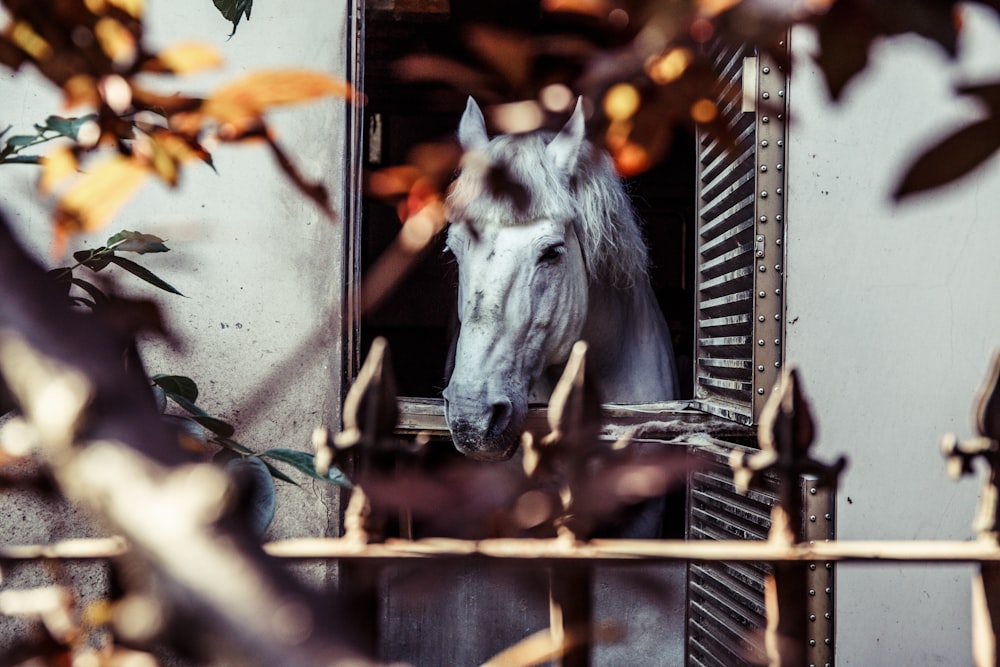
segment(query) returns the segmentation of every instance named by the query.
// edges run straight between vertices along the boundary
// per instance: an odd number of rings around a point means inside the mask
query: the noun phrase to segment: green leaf
[[[72,278],[71,282],[87,292],[92,298],[95,303],[102,303],[107,301],[107,297],[102,290],[92,283],[83,279],[76,278]]]
[[[217,418],[209,416],[192,415],[192,419],[217,435],[224,437],[231,437],[235,432],[235,428],[226,422]]]
[[[161,279],[149,270],[134,262],[125,258],[115,255],[110,255],[109,261],[147,282],[165,291],[182,296],[185,296],[171,285]]]
[[[176,375],[157,374],[151,377],[152,382],[165,391],[184,397],[192,403],[196,402],[199,395],[199,390],[195,381],[189,377]]]
[[[262,461],[274,478],[293,485],[297,487],[302,487],[298,483],[274,466],[263,459],[257,459]]]
[[[112,236],[107,241],[107,245],[117,251],[133,252],[138,254],[168,252],[169,248],[165,246],[162,239],[156,236],[133,231],[124,230]]]
[[[193,415],[197,416],[210,417],[208,413],[184,396],[179,394],[174,393],[165,389],[168,398],[174,402],[183,409]]]
[[[172,392],[165,389],[166,396],[190,414],[195,421],[218,436],[226,438],[230,437],[236,432],[233,426],[222,420],[212,416],[184,396]]]
[[[172,426],[177,429],[179,435],[186,437],[195,443],[200,448],[208,443],[208,436],[205,429],[191,418],[182,416],[166,414],[161,414],[161,419]]]
[[[98,116],[95,114],[88,114],[84,116],[67,118],[53,115],[46,118],[44,126],[34,126],[41,131],[48,130],[75,139],[83,125],[92,121],[97,121]]]
[[[42,156],[34,155],[13,155],[0,158],[0,163],[34,164],[40,164]]]
[[[326,477],[316,473],[314,462],[314,456],[305,452],[281,448],[275,448],[258,453],[257,456],[270,458],[288,464],[315,479],[334,484],[347,488],[353,488],[353,485],[343,472],[332,465]]]
[[[244,15],[245,15],[248,21],[250,18],[253,0],[213,0],[216,7],[225,19],[229,21],[233,24],[233,30],[230,36],[234,35],[238,25]]]
[[[30,135],[17,135],[7,138],[6,143],[7,147],[18,149],[31,145],[37,141],[39,137],[36,135],[28,136]]]
[[[113,256],[113,251],[105,247],[101,247],[96,249],[79,251],[73,253],[73,258],[80,264],[96,272],[103,270],[110,262],[110,257]]]
[[[250,455],[254,453],[251,449],[228,437],[214,437],[212,441],[227,449],[241,454]]]

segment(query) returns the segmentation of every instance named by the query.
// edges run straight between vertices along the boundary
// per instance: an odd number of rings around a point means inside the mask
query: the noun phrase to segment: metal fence
[[[582,505],[580,452],[613,470],[626,448],[622,441],[608,448],[580,439],[594,436],[594,415],[589,413],[582,352],[577,351],[557,389],[560,396],[549,405],[549,435],[524,441],[536,484],[526,492],[547,488],[558,502],[553,513],[556,538],[427,539],[383,538],[387,514],[379,510],[378,470],[397,474],[402,460],[418,454],[420,448],[395,436],[396,408],[388,362],[378,354],[369,357],[345,404],[343,432],[316,440],[318,465],[328,465],[354,451],[359,461],[358,478],[345,519],[345,536],[335,539],[295,539],[269,543],[264,549],[273,556],[289,560],[336,559],[342,563],[342,593],[355,599],[359,613],[368,614],[372,652],[383,639],[378,636],[379,572],[399,563],[429,567],[443,559],[517,563],[523,571],[549,571],[550,628],[486,664],[591,664],[593,644],[607,639],[608,629],[595,621],[590,600],[593,568],[611,563],[624,566],[672,562],[688,562],[687,665],[834,665],[834,570],[837,563],[980,563],[973,594],[973,651],[977,665],[997,665],[996,639],[1000,605],[1000,546],[998,542],[998,453],[1000,449],[1000,355],[995,361],[975,403],[978,437],[965,442],[946,435],[940,443],[951,475],[971,474],[973,459],[983,458],[989,466],[975,525],[979,538],[973,541],[832,541],[833,491],[846,462],[821,463],[809,455],[814,423],[794,370],[785,370],[762,414],[757,449],[701,442],[687,453],[688,517],[687,540],[580,540],[572,511]],[[75,541],[56,545],[0,547],[0,559],[109,558],[128,549],[121,540]]]

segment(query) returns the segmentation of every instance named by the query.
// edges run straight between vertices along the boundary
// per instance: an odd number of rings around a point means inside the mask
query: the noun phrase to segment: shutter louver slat
[[[688,568],[688,625],[687,654],[688,664],[719,665],[745,667],[767,663],[760,636],[767,623],[764,601],[764,580],[770,568],[766,563],[744,562],[715,562],[711,563],[691,563]],[[773,483],[768,483],[765,489],[751,491],[745,495],[738,493],[733,485],[725,452],[699,452],[695,471],[689,477],[688,502],[688,539],[729,540],[766,540],[771,522],[770,513],[774,500]]]

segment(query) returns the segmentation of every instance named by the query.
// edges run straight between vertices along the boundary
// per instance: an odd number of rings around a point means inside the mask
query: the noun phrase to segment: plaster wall
[[[1000,245],[1000,162],[995,158],[956,184],[894,204],[889,197],[908,165],[933,142],[982,115],[977,104],[954,97],[955,84],[996,79],[1000,26],[989,14],[964,8],[965,30],[956,64],[934,45],[914,37],[895,38],[877,44],[867,72],[849,86],[840,104],[830,102],[818,70],[808,59],[816,38],[805,28],[792,33],[797,60],[789,91],[792,120],[787,149],[786,361],[798,365],[819,427],[816,455],[829,459],[842,452],[851,459],[838,494],[837,517],[839,539],[962,539],[970,536],[980,480],[949,481],[937,443],[947,431],[969,438],[971,401],[1000,342],[1000,310],[994,304],[1000,281],[996,250]],[[840,565],[837,571],[836,664],[846,666],[971,664],[970,607],[971,566],[882,566]]]
[[[200,385],[202,408],[236,426],[236,439],[254,450],[282,447],[311,451],[310,436],[314,425],[339,425],[346,195],[345,188],[347,105],[342,99],[330,98],[271,114],[277,137],[305,178],[326,184],[338,219],[332,220],[294,188],[263,145],[221,146],[212,153],[218,174],[204,164],[193,164],[183,172],[181,185],[172,191],[151,178],[104,231],[71,240],[69,251],[102,245],[108,236],[125,228],[166,238],[170,253],[138,257],[138,261],[181,290],[184,298],[160,292],[123,273],[119,285],[129,293],[158,299],[177,346],[153,339],[142,341],[143,355],[149,372],[188,375]],[[292,2],[255,3],[251,20],[244,20],[230,39],[231,27],[210,3],[198,0],[147,3],[147,39],[154,49],[185,40],[209,43],[226,59],[223,69],[178,82],[184,92],[208,93],[217,86],[252,71],[271,68],[307,67],[344,79],[348,74],[349,6],[347,2],[311,3],[307,10]],[[338,492],[334,486],[312,482],[288,467],[283,468],[301,487],[277,482],[277,516],[264,539],[337,534]],[[37,167],[14,165],[0,167],[0,205],[23,240],[50,266],[67,265],[67,257],[51,258],[50,204],[36,197]],[[5,501],[0,526],[0,544],[39,543],[100,533],[68,507],[53,507],[40,498],[27,496]],[[0,127],[13,126],[12,134],[26,133],[49,114],[74,115],[83,112],[62,110],[59,94],[35,73],[0,70]],[[302,568],[302,575],[317,584],[327,583],[332,575],[324,564]],[[40,583],[38,574],[8,575],[4,588]],[[93,583],[101,579],[100,568],[90,567],[83,576]]]

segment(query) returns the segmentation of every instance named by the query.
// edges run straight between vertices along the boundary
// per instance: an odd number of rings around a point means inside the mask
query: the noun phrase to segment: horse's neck
[[[589,312],[583,335],[588,344],[587,364],[602,399],[610,403],[634,403],[672,400],[676,398],[676,370],[669,330],[648,281],[641,281],[629,289],[618,289],[604,286],[592,287],[589,296]]]

